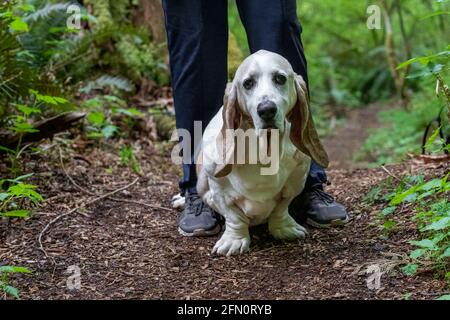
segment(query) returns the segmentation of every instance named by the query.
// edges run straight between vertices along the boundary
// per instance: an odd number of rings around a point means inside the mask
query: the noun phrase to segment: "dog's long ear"
[[[237,91],[236,86],[232,83],[228,83],[225,91],[223,108],[222,112],[223,124],[216,141],[217,145],[218,152],[219,150],[221,163],[217,164],[214,174],[215,177],[226,177],[232,170],[232,165],[235,155],[235,138],[232,130],[236,130],[240,125],[242,114],[238,105],[237,98]]]
[[[295,87],[297,95],[297,101],[294,107],[289,113],[287,117],[291,124],[290,138],[293,144],[302,152],[309,156],[318,164],[324,168],[328,167],[329,163],[328,156],[317,134],[310,109],[310,104],[308,92],[306,84],[302,77],[296,74],[295,81]]]

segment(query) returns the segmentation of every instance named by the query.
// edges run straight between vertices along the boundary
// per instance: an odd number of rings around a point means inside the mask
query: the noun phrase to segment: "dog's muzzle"
[[[263,129],[276,129],[275,121],[275,117],[277,113],[278,108],[274,102],[269,100],[265,100],[257,105],[257,113],[260,118],[261,118],[263,125]]]

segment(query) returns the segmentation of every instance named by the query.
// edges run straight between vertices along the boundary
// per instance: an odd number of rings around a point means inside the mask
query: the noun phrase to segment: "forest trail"
[[[0,223],[0,262],[26,266],[33,271],[33,275],[16,275],[12,283],[22,291],[22,299],[203,299],[377,299],[401,299],[407,294],[416,299],[435,299],[446,287],[446,282],[433,279],[433,274],[421,273],[414,277],[408,277],[399,272],[397,267],[407,263],[408,242],[417,235],[415,226],[408,220],[413,213],[406,213],[401,226],[388,237],[383,237],[378,218],[380,206],[368,206],[363,200],[368,191],[389,176],[383,169],[335,169],[348,166],[350,150],[354,151],[361,140],[339,138],[343,136],[364,136],[364,127],[358,123],[362,118],[371,119],[363,109],[352,114],[350,129],[338,128],[335,135],[326,141],[331,156],[340,160],[328,173],[332,183],[326,189],[349,208],[351,220],[346,227],[326,230],[309,229],[310,233],[306,240],[289,242],[274,241],[264,225],[251,230],[252,240],[251,253],[229,258],[211,255],[211,250],[218,237],[202,238],[186,238],[179,235],[176,226],[177,211],[170,208],[170,197],[177,192],[178,168],[171,164],[167,156],[154,153],[142,163],[142,176],[130,174],[130,169],[119,166],[120,161],[117,154],[95,148],[76,156],[67,153],[65,168],[61,166],[58,153],[54,152],[46,161],[30,161],[29,166],[35,173],[33,182],[42,186],[47,202],[29,219]],[[80,270],[81,288],[74,289],[67,286],[71,274],[67,269],[72,266]],[[105,194],[129,184],[138,177],[138,182],[113,196],[118,200],[104,199],[93,201],[98,195]],[[380,287],[373,287],[366,272],[368,265],[380,271]],[[391,172],[399,176],[409,169],[407,165],[389,166]],[[48,258],[39,248],[38,238],[45,226],[57,219],[42,236],[42,243]],[[89,205],[65,216],[71,210],[91,201]]]
[[[353,156],[359,149],[367,138],[369,130],[374,129],[379,127],[378,114],[385,106],[378,104],[372,104],[362,108],[352,109],[347,113],[345,122],[343,125],[336,127],[330,135],[324,139],[324,144],[326,149],[329,154],[330,162],[330,169],[345,169],[362,168],[366,166],[367,164],[361,162],[355,163]]]

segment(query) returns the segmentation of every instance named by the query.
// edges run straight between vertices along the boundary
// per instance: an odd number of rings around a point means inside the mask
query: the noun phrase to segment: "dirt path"
[[[382,238],[377,215],[379,208],[365,206],[361,200],[370,188],[387,176],[383,170],[329,171],[333,183],[328,189],[351,210],[352,221],[343,229],[321,230],[310,229],[310,235],[305,241],[283,242],[274,241],[263,227],[251,231],[252,237],[251,253],[230,259],[209,254],[217,238],[193,239],[181,237],[176,231],[176,218],[179,212],[129,203],[136,200],[167,208],[171,207],[168,198],[177,191],[177,173],[166,158],[155,157],[142,168],[146,174],[131,188],[115,196],[129,202],[99,201],[56,222],[43,237],[43,244],[51,259],[46,258],[38,248],[37,238],[40,232],[49,221],[94,197],[75,188],[57,164],[57,159],[49,159],[49,163],[34,163],[37,183],[47,186],[43,190],[48,200],[29,220],[0,221],[0,262],[26,266],[34,272],[31,276],[17,275],[12,283],[21,289],[23,298],[44,299],[98,299],[121,298],[146,299],[196,299],[223,298],[246,299],[375,299],[386,298],[401,299],[405,294],[413,293],[412,298],[432,299],[446,288],[445,282],[434,280],[432,274],[421,274],[415,277],[407,277],[396,271],[381,275],[381,288],[374,290],[367,289],[366,265],[399,265],[399,256],[409,248],[408,241],[415,236],[415,227],[406,222],[387,239]],[[115,166],[119,159],[113,155],[98,151],[84,156],[86,161],[72,160],[66,169],[77,183],[91,192],[103,194],[130,183],[134,178],[128,169]],[[81,278],[81,290],[70,290],[67,286],[69,266],[80,268]],[[400,176],[405,168],[395,166],[392,171]],[[114,173],[106,173],[111,167]]]
[[[57,151],[45,158],[30,159],[27,165],[29,170],[35,172],[33,179],[48,201],[28,220],[0,220],[0,264],[27,266],[33,271],[33,275],[16,275],[12,283],[21,290],[23,299],[102,299],[117,298],[146,299],[208,299],[212,298],[255,299],[402,299],[406,293],[417,299],[434,299],[446,289],[446,282],[435,280],[431,273],[421,273],[413,277],[404,276],[398,269],[384,270],[388,265],[396,267],[407,262],[404,254],[410,250],[408,242],[416,236],[416,229],[410,221],[412,212],[399,217],[398,228],[387,238],[382,236],[378,214],[381,207],[364,205],[363,199],[369,190],[388,176],[382,169],[371,170],[363,169],[329,170],[332,183],[327,190],[350,209],[351,221],[345,228],[326,230],[310,229],[310,236],[304,241],[280,242],[273,240],[264,226],[251,230],[252,238],[251,252],[242,256],[227,258],[209,254],[218,237],[201,239],[181,237],[176,231],[177,211],[170,209],[169,197],[177,192],[178,171],[167,156],[157,155],[154,149],[141,158],[143,174],[132,187],[115,195],[120,201],[103,199],[60,219],[51,226],[41,239],[49,259],[39,250],[38,235],[50,221],[74,208],[95,198],[92,194],[105,194],[128,184],[136,178],[128,168],[120,167],[117,152],[94,149],[74,158],[74,152],[65,152],[67,172],[87,193],[77,188],[62,169]],[[331,157],[335,158],[334,168],[351,166],[350,150],[355,151],[366,131],[362,121],[373,120],[373,109],[352,112],[349,129],[339,128],[334,136],[326,141]],[[369,264],[381,269],[381,286],[377,289],[368,289],[366,271]],[[66,282],[71,279],[67,269],[73,266],[80,269],[81,289],[69,289]],[[398,177],[410,168],[406,165],[389,167]],[[155,207],[146,206],[138,203],[148,203]]]
[[[379,125],[377,114],[384,106],[377,104],[373,104],[363,108],[354,109],[348,112],[345,124],[336,128],[333,134],[324,140],[324,144],[330,156],[330,168],[339,169],[346,169],[361,168],[365,167],[365,163],[355,163],[353,160],[354,153],[357,152],[368,136],[368,131],[371,129],[377,128]]]

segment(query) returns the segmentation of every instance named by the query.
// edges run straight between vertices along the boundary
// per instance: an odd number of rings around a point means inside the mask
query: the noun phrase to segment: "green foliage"
[[[25,274],[29,274],[32,272],[31,271],[24,267],[10,266],[0,266],[0,290],[4,292],[9,295],[13,296],[14,298],[19,299],[19,290],[11,285],[9,280],[10,276],[11,275],[20,273]]]
[[[127,73],[128,77],[136,81],[145,77],[152,79],[158,83],[163,84],[168,84],[167,67],[159,58],[162,47],[154,45],[150,42],[146,42],[142,37],[131,34],[127,34],[122,36],[117,42],[116,45],[121,63],[125,66],[125,70],[129,70]]]
[[[83,30],[68,30],[66,24],[68,16],[67,9],[71,2],[65,1],[23,0],[15,2],[1,2],[0,7],[1,11],[0,18],[0,122],[10,120],[6,116],[15,114],[15,105],[31,106],[34,102],[45,104],[45,108],[41,108],[41,113],[30,114],[31,118],[38,118],[49,114],[61,112],[63,108],[73,107],[70,103],[80,87],[85,89],[84,93],[109,87],[114,89],[113,93],[119,95],[133,92],[141,83],[150,80],[159,84],[168,84],[168,72],[161,53],[161,47],[153,44],[148,33],[134,28],[130,20],[130,10],[138,3],[134,1],[86,1],[85,4],[92,3],[95,17],[90,15],[82,7]]]
[[[395,87],[386,57],[384,17],[381,17],[381,29],[369,30],[366,24],[369,15],[367,11],[368,6],[376,3],[365,1],[327,0],[323,1],[305,0],[297,0],[297,14],[303,29],[302,38],[308,62],[311,96],[315,109],[319,109],[318,114],[324,115],[324,109],[328,109],[337,116],[343,115],[341,109],[368,103],[374,101],[382,101],[393,96],[395,92]],[[386,1],[391,8],[394,41],[397,50],[396,54],[400,60],[410,58],[402,51],[406,44],[400,31],[403,26],[413,56],[427,56],[432,52],[439,52],[448,39],[448,20],[438,14],[448,13],[448,1],[427,1],[403,0],[399,2],[403,20],[401,24],[394,1]],[[229,29],[245,56],[249,52],[245,33],[234,1],[229,1]],[[423,87],[422,80],[416,77],[422,70],[414,63],[407,85],[411,90],[420,91]],[[421,60],[417,58],[408,63]]]
[[[384,220],[382,229],[386,229],[387,224],[389,229],[393,221],[390,217],[397,215],[398,208],[406,205],[413,206],[416,213],[413,219],[416,223],[422,238],[409,242],[416,248],[409,254],[412,261],[401,269],[406,275],[413,275],[419,270],[421,266],[428,266],[431,264],[440,276],[448,274],[450,258],[450,203],[449,199],[450,189],[449,173],[441,178],[437,178],[426,181],[422,176],[407,176],[403,178],[401,183],[395,188],[387,184],[380,187],[376,187],[376,191],[371,191],[366,198],[373,198],[374,194],[380,194],[379,198],[387,202],[388,206],[381,212],[380,217]]]
[[[412,276],[416,274],[418,267],[418,265],[416,264],[407,264],[406,266],[402,267],[402,272],[407,275],[410,276]]]
[[[114,118],[120,116],[121,125],[128,127],[130,130],[133,126],[134,120],[143,116],[143,114],[135,108],[129,108],[125,101],[116,96],[107,95],[99,96],[89,99],[84,102],[84,106],[89,112],[87,119],[89,123],[86,129],[87,129],[88,137],[95,139],[104,138],[108,139],[120,133],[119,127],[113,123]]]
[[[450,67],[450,44],[442,52],[442,44],[438,42],[431,46],[429,39],[423,42],[429,46],[418,50],[421,54],[400,64],[396,69],[403,69],[407,67],[412,67],[412,72],[406,77],[410,81],[419,80],[423,89],[414,95],[412,102],[413,106],[411,110],[390,110],[381,114],[382,127],[371,133],[360,151],[356,156],[356,160],[369,159],[378,164],[396,162],[404,159],[407,153],[413,154],[418,152],[425,128],[438,116],[437,126],[428,141],[424,148],[431,153],[447,151],[449,146],[445,146],[446,141],[437,137],[440,133],[445,137],[450,137],[450,93],[448,87],[448,83]],[[419,19],[421,27],[426,27],[424,21],[432,17],[438,17],[449,11],[438,10]],[[447,1],[437,1],[439,6],[445,6]],[[432,39],[437,40],[439,32],[434,32]],[[441,30],[445,23],[441,20],[440,25]],[[429,51],[432,46],[435,50]],[[442,41],[448,41],[447,37]]]
[[[38,79],[37,73],[27,60],[24,58],[26,54],[17,38],[16,32],[21,20],[12,13],[9,6],[0,3],[0,11],[4,13],[0,17],[0,105],[2,106],[0,110],[0,116],[8,110],[8,103],[12,100],[28,96],[28,89],[34,85]]]
[[[20,206],[27,203],[35,205],[43,201],[43,197],[37,192],[37,186],[22,182],[33,174],[29,174],[20,176],[14,179],[0,179],[0,217],[12,217],[25,218],[31,215],[31,211],[24,209],[20,209]]]
[[[243,61],[244,57],[241,50],[238,45],[237,40],[234,34],[233,33],[229,33],[228,46],[228,77],[229,79],[233,79],[234,75],[242,61]]]
[[[90,0],[83,3],[86,5],[92,5],[96,19],[89,24],[93,27],[92,35],[103,35],[98,38],[97,45],[89,49],[88,59],[92,59],[92,56],[101,61],[101,68],[105,73],[114,74],[119,74],[128,78],[139,84],[144,79],[150,79],[159,84],[168,84],[168,69],[162,58],[162,46],[152,43],[150,35],[145,31],[133,27],[131,22],[129,13],[134,6],[138,5],[137,1],[120,0],[104,0],[94,1]],[[111,47],[115,48],[114,52],[111,52]]]
[[[442,130],[444,136],[450,136],[450,126],[449,119],[446,115],[449,109],[443,108],[447,102],[445,97],[436,97],[434,78],[427,78],[428,74],[423,74],[425,89],[414,95],[411,110],[397,109],[385,110],[378,115],[383,126],[371,132],[360,150],[355,156],[356,160],[368,159],[377,165],[381,164],[398,162],[405,159],[408,154],[418,154],[421,150],[421,144],[425,129],[432,120],[439,116],[441,119],[441,127],[435,129],[429,138],[428,142],[425,146],[427,150],[432,153],[441,153],[443,150],[444,141],[438,137],[439,130]],[[438,75],[443,80],[447,74],[443,73],[449,68],[441,68],[438,72],[429,74]]]
[[[32,214],[30,210],[22,208],[27,204],[32,204],[36,205],[44,200],[42,196],[37,191],[37,186],[23,182],[33,174],[27,174],[11,179],[0,179],[0,218],[22,218],[20,219],[27,218]],[[19,300],[19,290],[10,284],[9,279],[10,275],[17,273],[31,273],[27,268],[12,266],[0,266],[0,290],[13,297]]]
[[[134,172],[138,174],[141,172],[141,168],[139,162],[136,157],[132,148],[127,146],[123,147],[120,151],[120,155],[121,163],[122,165],[130,167]]]
[[[369,30],[365,23],[368,17],[366,11],[368,4],[364,1],[303,1],[297,1],[297,13],[303,28],[302,38],[309,64],[309,69],[312,98],[318,105],[355,105],[389,97],[393,92],[393,82],[388,70],[383,43],[383,30]],[[325,12],[333,14],[318,14],[318,12]]]
[[[93,81],[91,81],[84,87],[79,90],[83,93],[90,94],[94,90],[101,91],[108,88],[113,92],[121,92],[119,91],[128,92],[132,92],[134,88],[132,84],[129,80],[121,77],[115,77],[107,75],[104,75],[99,78]]]

